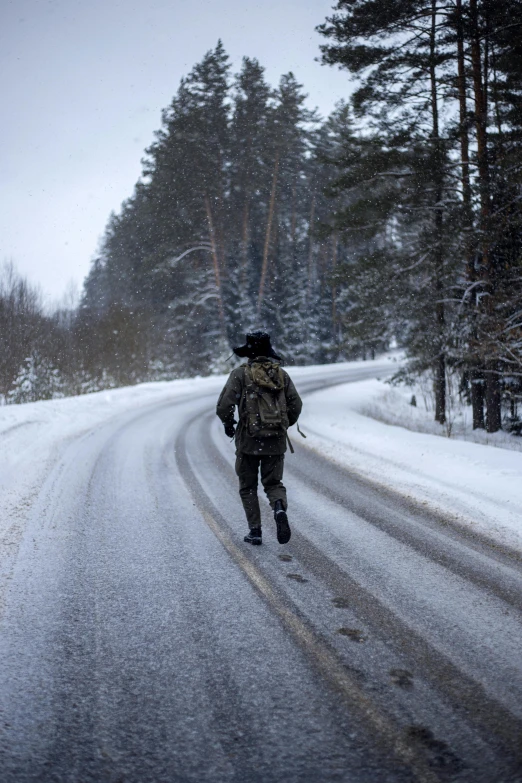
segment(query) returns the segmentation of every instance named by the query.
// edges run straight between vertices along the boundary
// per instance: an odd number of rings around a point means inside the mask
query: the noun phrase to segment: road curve
[[[213,413],[215,398],[207,393],[124,414],[71,443],[48,476],[34,503],[6,596],[0,636],[0,780],[10,783],[40,782],[103,783],[338,781],[458,781],[502,783],[522,781],[522,568],[520,560],[344,470],[300,443],[286,468],[293,536],[288,546],[278,546],[268,506],[263,509],[264,545],[256,549],[242,544],[245,526],[233,469],[233,451]],[[372,368],[331,376],[329,384],[372,376]],[[325,384],[312,376],[299,386],[304,393]]]

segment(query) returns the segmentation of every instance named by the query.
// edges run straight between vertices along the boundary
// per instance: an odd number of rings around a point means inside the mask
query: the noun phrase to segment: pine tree
[[[447,24],[447,7],[433,0],[384,4],[375,0],[356,3],[338,3],[344,14],[336,15],[319,29],[335,43],[323,47],[324,61],[346,67],[356,74],[366,73],[353,99],[357,115],[373,117],[376,130],[375,141],[382,151],[382,166],[377,170],[371,165],[367,173],[367,183],[373,183],[367,201],[381,203],[378,232],[386,225],[393,238],[387,242],[391,259],[403,255],[396,274],[403,284],[396,288],[396,302],[402,302],[412,327],[405,333],[414,336],[419,329],[425,337],[421,342],[413,338],[409,345],[410,354],[418,370],[432,367],[436,402],[436,420],[443,424],[445,420],[446,373],[451,347],[447,326],[452,314],[447,312],[455,282],[455,241],[447,242],[447,228],[455,226],[455,214],[459,207],[451,157],[454,141],[441,117],[441,109],[449,95],[448,70],[454,60],[444,37]],[[423,279],[404,276],[412,264],[422,268]],[[404,290],[410,296],[422,295],[413,311],[401,294]],[[389,201],[389,192],[395,192],[396,205]],[[401,46],[397,46],[397,35],[401,35]]]
[[[264,80],[264,71],[256,59],[244,58],[242,70],[236,77],[234,88],[234,111],[231,126],[230,202],[227,225],[229,240],[229,277],[232,285],[228,297],[231,328],[234,338],[254,327],[256,319],[256,282],[259,278],[263,254],[263,228],[265,224],[269,198],[272,146],[268,140],[273,119],[272,91]]]
[[[11,404],[17,404],[64,397],[64,381],[58,369],[43,355],[38,350],[34,350],[21,366],[9,392],[6,396],[6,401]]]
[[[268,142],[272,151],[271,182],[257,300],[258,315],[275,336],[286,342],[282,330],[288,333],[288,327],[281,326],[296,316],[295,310],[288,305],[298,283],[305,279],[305,291],[309,288],[307,272],[312,202],[314,195],[310,188],[310,167],[308,155],[310,148],[312,127],[317,118],[304,106],[306,97],[293,74],[289,73],[282,77],[275,97],[276,103]]]

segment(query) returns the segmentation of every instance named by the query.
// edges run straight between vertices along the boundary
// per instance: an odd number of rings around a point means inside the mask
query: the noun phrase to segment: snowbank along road
[[[301,442],[285,462],[293,538],[285,548],[277,544],[272,517],[265,506],[263,547],[252,548],[242,542],[245,526],[233,469],[234,451],[213,413],[222,379],[202,382],[198,389],[116,414],[55,448],[38,485],[28,490],[24,528],[5,556],[0,651],[0,779],[5,782],[133,783],[199,781],[372,781],[492,781],[522,781],[522,566],[517,555],[456,527],[325,459]],[[306,394],[325,385],[372,377],[386,368],[375,363],[354,369],[293,373],[306,405]]]

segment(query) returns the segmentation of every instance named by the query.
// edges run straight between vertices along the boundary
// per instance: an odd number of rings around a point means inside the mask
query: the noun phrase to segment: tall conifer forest
[[[433,383],[436,420],[443,424],[447,417],[449,378],[472,407],[474,427],[492,431],[519,426],[517,406],[522,398],[522,0],[339,0],[328,19],[318,21],[323,65],[346,70],[348,100],[340,103],[326,119],[307,109],[305,89],[291,72],[282,76],[277,88],[267,83],[261,63],[246,56],[235,74],[221,41],[184,77],[143,160],[142,176],[120,210],[109,218],[103,241],[86,280],[79,307],[71,314],[31,314],[39,328],[16,329],[16,348],[2,346],[0,395],[12,402],[150,380],[227,371],[231,352],[249,329],[265,328],[287,364],[308,364],[369,357],[394,345],[404,349],[407,358],[395,380],[410,382],[421,376]],[[16,286],[28,286],[11,270],[0,287],[0,324],[23,322],[25,310],[16,311]],[[35,392],[39,366],[50,380]]]
[[[204,373],[221,366],[248,329],[265,327],[288,361],[305,363],[335,360],[340,350],[340,323],[334,311],[337,297],[332,278],[335,262],[349,252],[336,237],[321,232],[332,206],[324,192],[333,168],[327,161],[350,133],[349,111],[340,107],[326,127],[305,106],[305,93],[292,73],[283,76],[275,90],[267,84],[260,63],[245,57],[240,73],[233,75],[221,42],[182,81],[170,106],[163,112],[162,125],[143,160],[143,176],[119,214],[110,218],[101,252],[86,282],[80,318],[104,335],[108,332],[103,323],[124,320],[125,326],[142,341],[126,370],[140,376],[154,367],[168,374]],[[99,350],[93,343],[93,363]]]

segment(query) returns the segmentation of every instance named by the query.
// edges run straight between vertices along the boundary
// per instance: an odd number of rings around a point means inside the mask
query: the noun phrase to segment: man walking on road
[[[239,480],[239,491],[250,531],[244,538],[245,542],[255,545],[262,544],[261,518],[257,491],[259,470],[263,487],[274,513],[278,542],[285,545],[290,539],[291,533],[287,515],[287,495],[282,481],[287,439],[287,428],[297,422],[302,408],[302,402],[289,375],[280,366],[280,358],[272,348],[269,335],[263,332],[254,332],[246,335],[246,344],[233,350],[238,357],[247,358],[248,362],[232,371],[217,403],[217,414],[223,423],[227,437],[235,437],[236,451],[236,470]],[[239,413],[239,423],[236,430],[235,411],[237,405]]]

